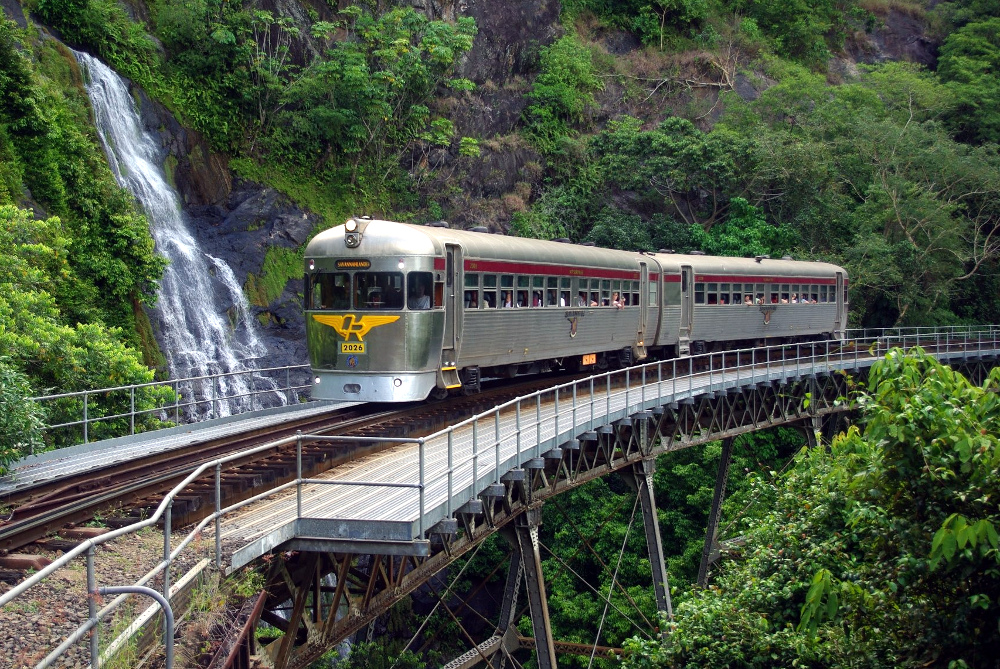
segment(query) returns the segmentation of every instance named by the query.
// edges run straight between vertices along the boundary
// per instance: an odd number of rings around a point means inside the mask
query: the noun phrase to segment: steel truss
[[[855,379],[842,372],[707,393],[685,401],[670,403],[589,432],[502,475],[500,483],[494,484],[429,531],[429,541],[415,542],[411,551],[402,545],[367,545],[361,541],[326,548],[321,542],[296,541],[298,549],[271,561],[265,588],[266,602],[258,619],[282,630],[279,639],[257,646],[253,633],[242,636],[248,647],[230,657],[255,657],[275,667],[304,668],[336,643],[361,630],[443,568],[501,528],[512,523],[519,547],[519,562],[529,575],[538,548],[531,549],[532,523],[522,519],[535,516],[546,499],[585,482],[619,471],[633,479],[643,495],[644,517],[655,518],[655,503],[648,485],[653,460],[661,454],[778,425],[803,423],[810,433],[827,418],[848,410]],[[653,582],[662,585],[657,598],[661,610],[671,612],[665,570],[655,522],[645,522],[653,569]],[[509,620],[497,634],[470,651],[477,662],[492,656],[503,646],[509,653],[516,646]],[[522,640],[518,644],[536,644],[539,657],[549,657],[560,645],[542,625],[543,639]],[[541,578],[533,589],[539,599],[531,609],[547,622]],[[243,666],[237,659],[231,666]]]

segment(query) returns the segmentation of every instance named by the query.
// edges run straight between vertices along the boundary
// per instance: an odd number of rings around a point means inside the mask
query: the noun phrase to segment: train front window
[[[310,287],[311,309],[350,310],[350,294],[351,278],[348,273],[334,273],[318,272],[310,276]]]
[[[403,308],[403,274],[399,272],[359,272],[355,274],[354,303],[356,309],[398,310]]]

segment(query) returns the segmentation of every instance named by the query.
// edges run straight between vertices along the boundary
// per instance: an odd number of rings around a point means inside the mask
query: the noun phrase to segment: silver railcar
[[[306,333],[315,382],[312,397],[361,401],[411,401],[456,390],[476,391],[483,377],[504,376],[556,367],[584,369],[630,364],[651,355],[674,356],[761,342],[841,337],[846,317],[847,275],[840,267],[824,263],[629,252],[356,217],[315,237],[306,248]]]

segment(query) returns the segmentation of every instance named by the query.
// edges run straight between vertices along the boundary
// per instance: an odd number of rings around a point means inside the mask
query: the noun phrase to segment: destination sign
[[[371,267],[371,261],[366,259],[340,259],[336,261],[336,269],[367,269]]]

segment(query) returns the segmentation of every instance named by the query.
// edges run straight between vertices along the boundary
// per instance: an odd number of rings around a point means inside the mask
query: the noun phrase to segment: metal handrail
[[[83,444],[90,443],[89,427],[98,423],[129,418],[129,429],[120,436],[136,434],[136,418],[160,414],[169,422],[181,423],[182,412],[194,422],[210,418],[220,402],[228,402],[251,398],[251,406],[258,396],[276,394],[283,395],[286,403],[292,402],[292,393],[300,393],[312,387],[309,383],[292,385],[290,378],[292,372],[311,372],[308,364],[262,368],[150,382],[29,397],[28,400],[40,404],[64,400],[82,400],[82,419],[46,425],[43,430],[50,432],[59,429],[83,426]],[[260,389],[254,388],[248,391],[229,395],[216,395],[215,390],[222,379],[249,376],[253,379],[262,377],[274,380],[274,372],[285,372],[285,384],[276,388]],[[90,415],[90,401],[113,394],[129,392],[130,410],[94,417]],[[174,394],[174,401],[146,409],[136,409],[136,392],[154,388],[170,389]],[[181,401],[181,386],[195,385],[204,382],[212,382],[212,397],[199,398],[194,395],[191,400]],[[210,411],[207,415],[187,415],[188,409],[208,404]]]
[[[349,485],[415,488],[419,491],[417,540],[425,537],[431,519],[425,505],[425,490],[434,483],[447,479],[447,510],[456,494],[452,485],[455,468],[471,463],[474,471],[471,492],[473,497],[483,490],[478,475],[480,459],[495,451],[495,465],[492,480],[499,484],[502,465],[500,417],[502,410],[513,408],[515,415],[515,463],[520,464],[522,456],[533,450],[535,458],[541,441],[541,396],[548,393],[559,394],[571,390],[573,398],[571,435],[593,429],[597,417],[593,409],[601,398],[605,401],[606,419],[611,409],[611,375],[624,373],[617,369],[559,385],[511,400],[488,411],[469,418],[425,438],[336,437],[298,434],[201,464],[171,490],[149,518],[83,542],[0,597],[0,606],[5,605],[85,552],[92,556],[95,547],[152,525],[164,519],[164,559],[135,584],[141,587],[163,572],[164,598],[169,605],[170,594],[169,568],[179,554],[189,546],[211,522],[215,523],[215,565],[221,570],[221,518],[232,512],[295,487],[297,492],[296,521],[302,518],[301,486],[305,484]],[[415,483],[393,483],[302,478],[301,465],[302,442],[312,440],[417,444],[419,465]],[[933,333],[939,346],[941,333],[945,336],[945,350],[960,343],[967,353],[975,335],[975,352],[981,353],[986,343],[992,352],[1000,349],[1000,326],[972,326],[951,328],[906,330],[894,329],[879,330],[879,334],[850,340],[833,340],[813,343],[809,355],[795,355],[794,375],[815,374],[819,370],[831,371],[846,361],[857,367],[862,360],[873,360],[897,343],[905,345],[908,337],[922,337]],[[221,473],[224,464],[294,442],[297,447],[297,479],[225,508],[221,507]],[[214,513],[203,519],[171,550],[170,522],[173,501],[187,486],[210,469],[215,468],[216,506]],[[773,380],[772,352],[782,351],[779,373],[783,379],[789,375],[784,344],[759,349],[742,349],[724,352],[721,369],[714,368],[714,358],[709,358],[708,385],[702,391],[720,391],[726,383],[726,372],[743,369],[747,353],[751,359],[749,379],[736,372],[736,382],[744,385]],[[657,388],[656,403],[663,404],[664,368],[669,365],[673,372],[671,398],[677,398],[677,359],[640,365],[626,372],[625,411],[629,411],[630,375],[640,370],[644,381],[655,367]],[[443,438],[448,441],[447,464],[436,477],[427,477],[427,444]],[[455,430],[472,425],[472,453],[456,464],[452,447]],[[535,405],[535,422],[526,427],[535,429],[535,447],[521,450],[521,439],[525,426],[521,422],[522,406],[529,402]],[[706,372],[695,372],[695,361],[720,354],[709,353],[682,359],[687,362],[688,394],[695,393],[694,380]],[[578,389],[589,387],[590,418],[582,424],[578,419]],[[123,602],[127,595],[120,595],[89,619],[81,628],[97,628],[94,618],[103,619]],[[494,421],[493,438],[485,438],[485,447],[480,449],[479,424],[488,420]],[[88,562],[88,586],[92,591],[95,580],[91,558]],[[736,355],[736,366],[726,366],[725,355]],[[555,439],[560,439],[557,411],[552,418],[556,426]],[[603,394],[594,393],[600,380],[605,380]],[[52,660],[47,658],[37,665],[38,669],[50,666]],[[841,347],[841,352],[831,354],[831,347]],[[816,356],[816,346],[823,346],[821,354]],[[642,407],[646,404],[644,382]],[[79,630],[73,636],[83,636]]]

